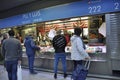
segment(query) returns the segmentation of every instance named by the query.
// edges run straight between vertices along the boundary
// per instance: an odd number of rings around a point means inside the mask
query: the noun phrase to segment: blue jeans
[[[34,63],[35,55],[31,55],[29,56],[28,54],[28,58],[29,70],[31,73],[35,71],[33,69],[34,67]]]
[[[9,80],[17,80],[17,69],[18,61],[16,60],[14,61],[5,61],[6,69],[8,73],[8,76]]]
[[[61,58],[63,68],[63,72],[66,73],[66,54],[64,53],[55,53],[54,68],[54,73],[58,74],[57,73],[57,70],[59,69],[57,69],[59,61]]]
[[[73,60],[74,66],[74,70],[75,70],[78,64],[83,65],[83,61],[81,60]]]

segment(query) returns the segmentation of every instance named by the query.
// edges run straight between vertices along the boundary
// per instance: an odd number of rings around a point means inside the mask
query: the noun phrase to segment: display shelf
[[[98,43],[99,42],[98,37],[99,39],[99,31],[98,30],[100,26],[101,22],[101,18],[97,17],[99,18],[92,18],[90,22],[89,33],[89,43]]]
[[[93,42],[95,43],[90,43],[87,45],[92,46],[105,46],[105,44],[103,43],[97,43]]]
[[[103,52],[101,52],[103,53],[99,52],[86,52],[89,54],[99,55],[100,54],[107,54]]]
[[[97,62],[106,62],[107,61],[106,58],[107,54],[103,53],[96,53],[98,54],[94,53],[89,53],[90,58],[91,57],[90,61]],[[36,53],[35,58],[49,59],[54,59],[54,52],[43,52],[39,51],[37,52]],[[71,53],[70,52],[66,52],[66,58],[67,60],[71,60]],[[27,57],[27,56],[24,52],[23,57]]]
[[[98,54],[102,53],[106,53],[106,45],[102,46],[101,45],[99,46],[94,46],[86,45],[86,52],[91,53],[95,53],[96,55],[96,53]]]
[[[91,61],[102,62],[106,62],[108,60],[102,60],[94,59],[89,60]]]

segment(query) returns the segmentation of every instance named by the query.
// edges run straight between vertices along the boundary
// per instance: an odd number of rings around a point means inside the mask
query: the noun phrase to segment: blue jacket
[[[26,54],[29,55],[34,55],[36,50],[40,50],[41,49],[37,46],[35,44],[31,36],[27,36],[25,39],[24,45],[26,49]]]

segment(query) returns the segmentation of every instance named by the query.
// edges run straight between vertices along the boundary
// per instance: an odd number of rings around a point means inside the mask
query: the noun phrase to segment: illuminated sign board
[[[11,17],[10,17],[3,19],[0,20],[0,28],[5,28],[10,27],[23,25],[33,23],[46,21],[60,19],[72,17],[85,16],[90,15],[101,14],[115,12],[119,12],[120,10],[120,0],[81,0],[83,1],[74,2],[66,4],[54,6],[52,7],[45,8],[35,11],[24,14],[18,15]]]

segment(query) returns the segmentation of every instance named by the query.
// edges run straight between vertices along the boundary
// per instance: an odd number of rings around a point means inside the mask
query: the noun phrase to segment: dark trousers
[[[28,58],[29,70],[31,73],[35,71],[33,69],[34,67],[34,63],[35,55],[31,55],[29,56],[28,54]]]
[[[8,73],[8,76],[9,80],[17,80],[17,69],[18,61],[16,60],[14,61],[5,61],[6,69]]]
[[[79,63],[81,66],[83,63],[83,61],[81,60],[73,60],[74,66],[74,71]]]

